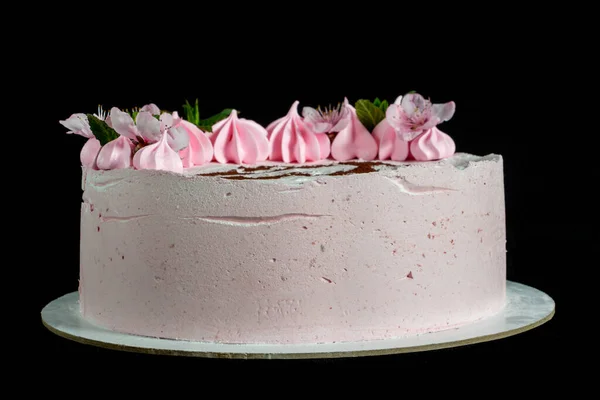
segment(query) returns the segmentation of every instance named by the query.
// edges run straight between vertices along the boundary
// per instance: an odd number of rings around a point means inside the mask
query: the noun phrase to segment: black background
[[[35,211],[31,224],[38,228],[43,213],[43,225],[35,235],[35,246],[27,247],[28,257],[37,265],[24,280],[36,282],[31,314],[35,363],[50,374],[59,361],[88,367],[103,359],[118,365],[140,364],[174,368],[227,368],[343,366],[384,366],[409,370],[463,364],[479,369],[511,363],[526,370],[544,368],[557,371],[568,367],[565,328],[576,321],[577,309],[564,287],[573,285],[572,272],[590,267],[585,255],[597,236],[585,214],[593,203],[593,197],[585,193],[597,179],[597,169],[592,166],[585,148],[564,136],[574,115],[567,98],[571,85],[559,80],[564,75],[557,63],[560,44],[551,27],[530,28],[515,14],[495,25],[472,21],[445,26],[425,24],[388,25],[384,30],[379,19],[361,27],[278,19],[240,25],[195,21],[194,32],[188,35],[178,30],[186,23],[167,19],[160,24],[141,25],[133,32],[122,31],[116,22],[109,29],[99,21],[62,13],[24,50],[23,57],[30,61],[28,74],[14,74],[28,104],[40,104],[35,113],[35,151],[23,153],[34,173],[28,184],[32,194],[28,198]],[[144,355],[100,349],[64,340],[44,329],[38,314],[49,301],[77,289],[79,265],[80,168],[79,153],[85,139],[67,134],[58,121],[76,112],[94,112],[98,106],[129,108],[153,102],[163,109],[182,111],[182,102],[199,98],[201,114],[206,117],[228,106],[264,125],[285,114],[294,100],[313,106],[349,100],[384,98],[390,101],[413,89],[437,103],[453,100],[458,105],[453,119],[439,127],[454,138],[458,151],[482,155],[495,152],[504,156],[507,218],[508,279],[533,286],[549,294],[558,303],[553,320],[529,332],[501,340],[459,348],[403,355],[316,361],[232,361]],[[165,31],[177,33],[170,42],[158,40]]]

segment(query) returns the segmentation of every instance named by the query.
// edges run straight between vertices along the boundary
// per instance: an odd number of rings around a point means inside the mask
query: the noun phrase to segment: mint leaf
[[[379,98],[375,98],[375,101],[374,99],[373,103],[376,107],[380,108],[381,102]]]
[[[368,100],[363,99],[356,101],[355,107],[358,117],[362,124],[371,132],[375,126],[385,118],[385,112],[383,111],[372,102]]]
[[[194,106],[190,105],[190,104],[186,99],[186,104],[183,105],[186,120],[196,125],[200,125],[200,116],[198,103],[198,99],[196,99]]]
[[[86,114],[91,130],[94,135],[99,141],[102,146],[113,140],[118,138],[118,133],[113,129],[104,121],[91,114]]]
[[[387,100],[383,100],[380,105],[379,108],[385,113],[387,110],[389,106],[389,104]]]
[[[198,121],[197,126],[201,129],[206,132],[212,132],[212,126],[218,122],[222,120],[227,118],[231,113],[232,109],[225,109],[220,112],[208,118]]]

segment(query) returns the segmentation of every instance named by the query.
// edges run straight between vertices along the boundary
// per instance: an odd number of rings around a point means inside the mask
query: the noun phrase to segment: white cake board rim
[[[58,298],[47,304],[42,310],[41,315],[44,326],[57,335],[80,343],[108,349],[149,354],[214,358],[243,359],[305,359],[355,357],[385,355],[427,351],[463,346],[496,340],[519,334],[537,327],[553,318],[555,311],[555,301],[545,293],[532,287],[511,281],[506,282],[506,306],[496,315],[460,327],[402,338],[355,342],[300,344],[232,344],[208,342],[195,342],[147,337],[116,332],[94,325],[83,319],[79,311],[78,292],[72,292]]]

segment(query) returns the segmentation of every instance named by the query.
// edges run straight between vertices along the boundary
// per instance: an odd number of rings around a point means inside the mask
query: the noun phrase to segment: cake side
[[[84,168],[81,237],[81,310],[86,319],[113,330],[150,336],[235,343],[306,343],[382,339],[449,328],[492,315],[505,304],[505,220],[502,157],[493,155],[485,157],[458,154],[443,160],[425,163],[369,162],[342,163],[325,161],[316,166],[254,165],[250,168],[232,164],[200,166],[180,174],[154,170],[119,169],[102,171]]]

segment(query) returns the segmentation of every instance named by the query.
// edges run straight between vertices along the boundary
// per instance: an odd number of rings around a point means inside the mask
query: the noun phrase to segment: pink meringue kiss
[[[269,142],[267,138],[268,134],[265,128],[253,121],[242,118],[238,118],[236,109],[232,111],[229,117],[213,125],[213,133],[211,137],[213,142],[214,156],[219,163],[233,163],[240,164],[244,163],[253,164],[267,159],[269,155]]]
[[[321,160],[327,158],[330,152],[330,141],[326,134],[322,133],[318,134],[311,130],[298,113],[297,108],[300,101],[295,101],[291,107],[287,115],[271,123],[266,129],[268,133],[269,143],[269,159],[275,161],[282,161],[286,163],[291,163],[293,162],[302,163]]]
[[[189,142],[188,146],[179,152],[184,168],[189,168],[198,165],[202,165],[212,161],[214,153],[212,143],[205,133],[192,123],[185,120],[181,120],[176,126],[184,129],[187,133],[189,138]]]
[[[146,169],[161,170],[179,173],[183,173],[183,163],[178,153],[169,146],[168,141],[168,133],[165,131],[159,141],[153,144],[144,147],[137,151],[133,159],[133,166],[137,169]]]
[[[98,154],[96,162],[99,170],[108,170],[128,168],[132,166],[132,157],[135,146],[130,139],[124,136],[120,136],[120,137],[109,142],[102,147]]]
[[[94,169],[98,169],[96,161],[98,154],[102,147],[98,139],[94,137],[88,139],[84,145],[81,150],[80,155],[81,164],[86,167]]]
[[[344,127],[336,135],[331,146],[331,154],[334,159],[338,161],[345,161],[355,158],[366,161],[370,161],[376,158],[378,151],[376,140],[360,121],[357,116],[355,108],[350,105],[346,98],[344,102],[344,107],[348,108],[350,115]]]
[[[373,136],[378,144],[378,156],[379,160],[385,160],[390,159],[394,161],[403,161],[407,159],[409,154],[409,142],[403,140],[401,135],[397,133],[395,129],[390,125],[387,119],[383,119],[373,130]]]
[[[425,161],[438,160],[452,156],[455,152],[456,147],[455,143],[451,137],[438,129],[437,127],[433,127],[414,139],[410,144],[410,151],[415,160],[420,161]]]

